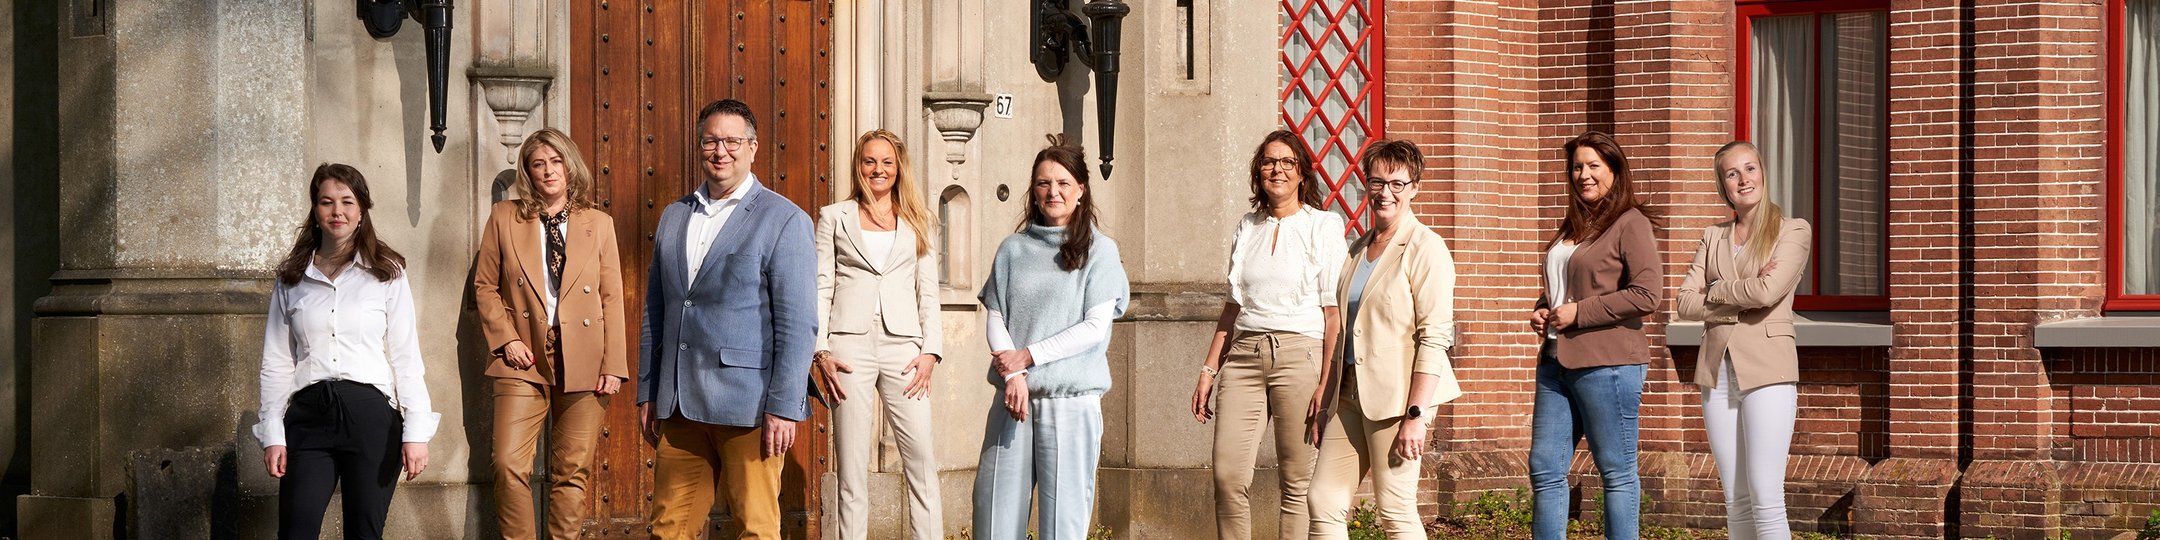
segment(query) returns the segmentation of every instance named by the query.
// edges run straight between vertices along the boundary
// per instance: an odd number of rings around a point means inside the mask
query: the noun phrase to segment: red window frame
[[[1328,134],[1318,145],[1306,140],[1315,158],[1314,171],[1327,189],[1323,199],[1323,209],[1339,209],[1345,216],[1349,234],[1363,234],[1363,205],[1351,204],[1344,191],[1359,180],[1356,176],[1356,158],[1362,148],[1349,148],[1343,137],[1345,130],[1363,124],[1366,142],[1383,137],[1385,133],[1385,18],[1382,0],[1351,0],[1343,2],[1344,10],[1331,13],[1324,7],[1328,0],[1280,0],[1279,7],[1288,18],[1278,42],[1278,56],[1289,77],[1279,83],[1278,110],[1282,125],[1303,139],[1307,129],[1317,121]],[[1349,111],[1339,122],[1331,122],[1320,113],[1326,95],[1340,87],[1343,75],[1357,69],[1367,80],[1364,90],[1350,96]],[[1323,48],[1331,36],[1340,36],[1351,50],[1350,59],[1331,69],[1321,61]],[[1299,23],[1314,9],[1319,9],[1329,22],[1328,30],[1321,35],[1307,35]],[[1364,18],[1367,30],[1362,36],[1350,36],[1343,33],[1339,23],[1354,9]],[[1338,149],[1350,163],[1343,171],[1329,171],[1323,165],[1330,148]],[[1328,83],[1317,89],[1306,87],[1303,76],[1313,68],[1326,72]],[[1295,39],[1309,46],[1311,53],[1294,59],[1287,48]],[[1299,100],[1313,105],[1302,117],[1293,117],[1288,105],[1292,100]],[[1369,113],[1358,113],[1358,107],[1370,103]],[[1368,53],[1364,59],[1359,59],[1359,52]],[[1313,101],[1313,96],[1321,96],[1321,101]]]
[[[1733,137],[1737,140],[1751,140],[1752,43],[1751,34],[1753,18],[1805,15],[1814,16],[1819,31],[1820,15],[1863,12],[1889,12],[1889,0],[1821,0],[1803,1],[1741,0],[1736,3],[1735,29],[1734,118]],[[1795,296],[1794,309],[1804,311],[1887,311],[1890,306],[1888,294],[1889,284],[1888,167],[1885,167],[1883,251],[1880,258],[1883,294],[1866,296],[1810,294]],[[1824,237],[1823,229],[1817,226],[1807,277],[1814,286],[1810,290],[1820,290],[1820,258]],[[1824,173],[1820,163],[1820,147],[1810,142],[1813,155],[1809,156],[1817,175]],[[1889,140],[1889,91],[1883,94],[1885,142]],[[1808,179],[1811,191],[1819,204],[1822,196],[1817,179]],[[1820,103],[1819,84],[1809,85],[1810,100]],[[1818,61],[1810,67],[1819,82],[1821,67]],[[1821,116],[1808,119],[1818,127],[1811,133],[1819,133]],[[1884,164],[1888,163],[1889,144],[1884,144]],[[1815,221],[1817,216],[1795,216]]]
[[[2106,192],[2106,297],[2103,303],[2103,311],[2160,311],[2160,294],[2133,295],[2126,293],[2124,267],[2126,262],[2125,205],[2123,198],[2127,177],[2124,163],[2127,143],[2126,107],[2127,79],[2127,0],[2108,0],[2104,6],[2106,71]]]

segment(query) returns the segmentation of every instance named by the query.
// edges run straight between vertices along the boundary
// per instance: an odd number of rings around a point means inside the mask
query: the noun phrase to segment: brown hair
[[[519,149],[515,188],[519,214],[527,219],[538,219],[545,208],[529,170],[533,154],[542,148],[552,149],[562,158],[566,177],[566,203],[565,210],[573,212],[596,207],[594,183],[588,168],[575,144],[568,135],[554,128],[544,128],[529,135]]]
[[[361,220],[352,240],[355,260],[362,261],[364,270],[381,281],[389,281],[401,275],[406,261],[403,256],[378,239],[370,212],[374,204],[367,184],[361,173],[349,165],[325,162],[316,168],[310,181],[309,194],[309,209],[296,237],[293,247],[276,268],[279,281],[287,286],[296,285],[304,275],[313,255],[324,242],[322,229],[316,221],[314,204],[321,196],[322,187],[326,182],[335,181],[345,185],[352,191],[361,208]]]
[[[1746,252],[1749,259],[1761,262],[1767,262],[1782,231],[1783,212],[1781,207],[1767,197],[1767,191],[1770,180],[1766,173],[1759,188],[1766,194],[1763,199],[1753,210],[1750,217],[1754,222]],[[1728,207],[1738,210],[1723,180],[1723,161],[1728,154],[1743,149],[1755,155],[1759,167],[1764,171],[1768,168],[1761,165],[1762,159],[1759,149],[1751,142],[1735,140],[1726,144],[1715,153],[1713,159],[1713,178],[1719,194]],[[1735,226],[1739,222],[1736,215]]]
[[[1377,175],[1383,165],[1404,169],[1412,182],[1420,182],[1424,166],[1422,153],[1416,145],[1405,140],[1380,138],[1369,141],[1359,154],[1358,159],[1361,174],[1368,177]]]
[[[874,140],[883,140],[893,147],[897,172],[893,188],[894,192],[896,213],[915,230],[917,256],[926,255],[930,251],[929,237],[936,221],[928,209],[917,180],[912,171],[906,146],[897,135],[884,129],[874,129],[859,136],[853,155],[855,167],[851,168],[851,175],[854,180],[848,187],[846,198],[861,204],[867,203],[869,193],[863,189],[859,166],[864,157],[867,144]]]
[[[1076,203],[1074,212],[1066,228],[1066,237],[1056,259],[1060,268],[1067,272],[1077,270],[1087,264],[1096,225],[1096,213],[1091,189],[1087,189],[1089,178],[1084,148],[1068,142],[1062,134],[1050,134],[1049,139],[1050,145],[1037,153],[1030,166],[1030,183],[1035,168],[1046,162],[1054,163],[1067,170],[1084,189]],[[1027,224],[1044,224],[1047,219],[1042,213],[1033,188],[1028,191],[1024,220],[1020,227],[1024,229]]]
[[[1314,156],[1302,138],[1294,132],[1284,129],[1278,129],[1267,134],[1256,148],[1250,164],[1250,187],[1252,194],[1249,200],[1255,210],[1263,210],[1271,203],[1262,187],[1264,179],[1261,162],[1266,158],[1266,149],[1270,144],[1281,143],[1287,146],[1298,163],[1295,169],[1299,177],[1298,198],[1302,204],[1320,209],[1325,203],[1315,172]]]
[[[1584,243],[1595,239],[1629,210],[1639,210],[1647,217],[1652,217],[1650,211],[1637,201],[1629,177],[1629,168],[1623,151],[1610,135],[1590,130],[1564,143],[1563,157],[1568,198],[1565,216],[1556,234],[1548,243],[1548,247],[1561,241]],[[1594,202],[1586,202],[1579,196],[1580,184],[1575,174],[1574,156],[1579,148],[1591,148],[1612,172],[1611,185],[1604,196]]]

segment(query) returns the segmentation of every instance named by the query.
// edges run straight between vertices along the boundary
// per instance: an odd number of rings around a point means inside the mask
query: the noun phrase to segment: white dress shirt
[[[441,415],[432,411],[418,342],[412,293],[405,275],[381,282],[357,260],[339,271],[334,281],[309,264],[301,281],[289,287],[280,281],[274,287],[267,316],[261,374],[260,422],[252,430],[263,446],[286,445],[284,417],[292,395],[300,389],[324,380],[343,380],[371,385],[384,393],[403,416],[402,441],[425,443],[434,435]]]
[[[710,183],[702,184],[695,192],[697,201],[689,218],[685,238],[688,278],[694,283],[709,249],[726,222],[743,202],[745,196],[757,182],[756,176],[752,175],[743,181],[730,193],[716,199],[708,193]]]
[[[1321,308],[1336,306],[1338,277],[1348,252],[1345,221],[1340,215],[1303,205],[1297,212],[1281,219],[1264,210],[1247,214],[1238,223],[1229,263],[1230,299],[1241,308],[1234,324],[1239,331],[1264,332],[1294,332],[1320,340],[1326,323]]]

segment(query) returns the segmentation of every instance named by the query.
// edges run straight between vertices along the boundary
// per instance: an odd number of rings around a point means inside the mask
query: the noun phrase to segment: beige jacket
[[[871,262],[864,252],[857,202],[849,199],[821,208],[814,237],[818,260],[818,328],[815,350],[830,351],[829,338],[832,334],[863,334],[873,330],[871,323],[882,303],[884,331],[894,336],[916,338],[923,353],[942,356],[939,290],[939,264],[935,250],[917,256],[916,243],[917,233],[902,220],[887,259]]]
[[[1731,221],[1706,228],[1694,259],[1679,292],[1677,315],[1679,319],[1705,321],[1703,342],[1698,352],[1695,384],[1705,387],[1713,386],[1722,367],[1720,361],[1730,352],[1739,390],[1744,391],[1771,384],[1798,381],[1797,355],[1792,322],[1794,290],[1809,264],[1813,229],[1804,219],[1785,219],[1770,259],[1777,263],[1768,276],[1757,277],[1765,263],[1733,254]]]
[[[1439,377],[1431,402],[1416,404],[1425,409],[1458,398],[1462,393],[1447,353],[1454,340],[1453,295],[1456,278],[1451,254],[1443,238],[1415,220],[1405,224],[1383,249],[1368,278],[1350,333],[1343,341],[1355,347],[1357,393],[1369,420],[1382,421],[1402,416],[1407,412],[1411,376],[1420,373]],[[1337,286],[1338,305],[1349,306],[1350,281],[1365,251],[1372,248],[1369,234],[1352,244]],[[1342,376],[1330,375],[1324,403],[1332,410]],[[1340,373],[1340,366],[1331,366],[1330,373]]]

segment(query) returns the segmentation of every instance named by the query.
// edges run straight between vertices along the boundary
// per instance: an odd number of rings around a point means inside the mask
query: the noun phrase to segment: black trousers
[[[370,385],[340,380],[317,382],[295,393],[284,417],[288,443],[287,472],[281,479],[279,503],[279,536],[280,540],[319,539],[323,517],[333,492],[342,485],[344,536],[347,540],[382,539],[385,519],[402,466],[401,453],[402,418],[382,392]]]

